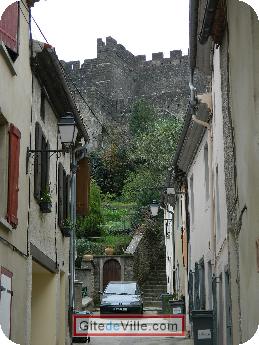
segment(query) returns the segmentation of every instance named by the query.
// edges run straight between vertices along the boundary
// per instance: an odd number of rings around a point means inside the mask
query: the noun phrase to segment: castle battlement
[[[99,116],[109,122],[116,118],[120,119],[127,118],[136,100],[141,99],[145,99],[148,103],[153,104],[157,114],[163,116],[170,114],[177,114],[177,116],[184,116],[186,112],[186,106],[189,100],[189,88],[190,70],[188,66],[188,56],[182,54],[181,50],[171,50],[169,57],[165,57],[163,52],[159,52],[153,53],[151,59],[147,60],[146,55],[134,55],[112,37],[107,37],[105,41],[100,38],[97,39],[97,57],[93,59],[85,59],[81,65],[80,61],[61,62],[70,79],[77,87],[87,100],[90,105]],[[98,140],[98,136],[102,134],[102,129],[95,120],[89,111],[89,109],[79,96],[76,99],[81,112],[90,123],[95,125],[89,131],[89,136],[94,144]],[[197,92],[203,93],[205,84],[202,76],[198,74],[194,76],[197,88]]]
[[[182,50],[176,50],[170,51],[170,57],[165,58],[163,52],[152,53],[152,59],[147,61],[146,55],[136,55],[136,56],[126,49],[122,44],[118,44],[116,40],[110,36],[107,37],[105,42],[100,38],[97,39],[97,58],[93,59],[85,59],[83,64],[81,66],[80,61],[71,61],[64,64],[67,71],[86,70],[90,71],[98,68],[98,65],[106,63],[112,63],[118,60],[127,65],[131,68],[159,66],[167,65],[171,64],[175,65],[179,64],[183,62],[188,62],[188,56],[182,54]]]

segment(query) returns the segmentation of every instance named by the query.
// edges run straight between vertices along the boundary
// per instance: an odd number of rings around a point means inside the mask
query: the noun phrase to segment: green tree
[[[91,180],[90,188],[89,213],[86,217],[78,217],[76,227],[76,233],[78,238],[87,238],[93,236],[99,236],[100,234],[102,220],[101,203],[101,189],[94,180]]]
[[[134,142],[130,151],[130,157],[133,161],[138,162],[135,172],[131,173],[125,182],[123,190],[123,197],[128,201],[134,201],[140,206],[145,206],[150,203],[154,199],[159,199],[159,193],[165,181],[169,168],[171,164],[171,160],[174,154],[182,125],[182,121],[174,117],[169,119],[160,119],[156,121],[150,129],[137,137]]]
[[[142,135],[144,133],[148,132],[154,121],[155,117],[155,112],[153,107],[148,103],[144,100],[139,100],[134,104],[129,122],[129,128],[130,132],[133,137],[136,136]]]

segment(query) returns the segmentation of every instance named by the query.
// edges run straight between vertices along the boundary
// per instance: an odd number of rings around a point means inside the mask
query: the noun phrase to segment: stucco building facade
[[[71,336],[69,332],[69,306],[71,309],[71,296],[73,292],[69,287],[69,274],[71,270],[71,233],[66,233],[64,223],[70,219],[72,207],[71,182],[72,174],[78,178],[78,190],[82,190],[73,202],[77,207],[76,211],[82,215],[87,213],[89,174],[87,159],[82,153],[77,157],[78,165],[76,173],[71,170],[71,151],[64,153],[57,127],[60,118],[68,113],[72,113],[78,133],[74,148],[88,143],[88,137],[84,120],[80,116],[66,83],[63,69],[53,48],[45,44],[30,41],[30,7],[37,1],[15,2],[7,8],[0,23],[0,68],[1,72],[0,89],[0,157],[1,161],[0,196],[0,324],[5,335],[14,342],[21,345],[60,344],[70,344]],[[44,208],[42,201],[49,194],[50,203]],[[49,152],[57,149],[60,152]]]
[[[236,0],[229,1],[190,1],[190,68],[193,73],[196,69],[208,76],[208,95],[199,97],[195,91],[195,82],[191,78],[190,85],[190,103],[181,138],[174,161],[174,172],[169,183],[174,183],[176,191],[184,192],[173,197],[166,196],[166,204],[174,209],[174,218],[177,219],[179,210],[186,222],[188,259],[187,270],[184,281],[188,280],[188,286],[185,291],[187,313],[194,309],[214,310],[214,334],[217,344],[238,344],[248,341],[254,334],[259,324],[258,301],[258,225],[258,213],[256,209],[258,195],[257,180],[258,163],[257,146],[257,122],[258,46],[259,22],[253,9],[244,3]],[[174,263],[182,257],[185,243],[181,237],[182,251],[177,254],[176,248],[172,255],[176,256]],[[187,206],[184,213],[179,200],[185,198]],[[176,240],[177,225],[172,229]]]

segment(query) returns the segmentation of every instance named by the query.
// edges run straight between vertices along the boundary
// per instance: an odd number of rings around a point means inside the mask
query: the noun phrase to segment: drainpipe
[[[71,233],[70,242],[69,260],[70,262],[70,295],[69,302],[70,320],[70,325],[72,326],[72,315],[74,311],[75,305],[75,291],[74,287],[75,275],[75,241],[76,237],[75,233],[76,217],[76,179],[77,165],[78,161],[84,157],[87,147],[86,143],[84,146],[76,148],[77,149],[72,150],[71,155],[71,209],[70,207],[71,213],[71,222],[73,226]],[[76,158],[76,154],[81,151],[81,154],[79,158]],[[72,333],[72,327],[71,331]]]

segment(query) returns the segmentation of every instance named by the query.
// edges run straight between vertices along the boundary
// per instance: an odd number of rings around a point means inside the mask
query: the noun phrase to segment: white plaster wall
[[[33,244],[46,255],[55,262],[57,261],[59,269],[64,273],[63,279],[66,283],[68,281],[69,263],[69,238],[64,238],[58,225],[57,202],[58,204],[58,191],[57,187],[58,181],[58,164],[60,161],[69,175],[70,171],[70,154],[58,156],[55,154],[50,157],[50,165],[49,178],[52,201],[52,212],[45,214],[40,211],[39,205],[34,197],[34,160],[32,156],[30,159],[29,169],[30,183],[30,198],[29,221],[29,241]],[[47,100],[45,100],[45,120],[43,122],[40,116],[41,88],[37,79],[33,76],[33,99],[31,131],[31,149],[35,149],[35,122],[39,122],[47,141],[49,141],[50,149],[61,149],[60,139],[57,144],[57,118],[52,108]],[[53,281],[55,294],[55,321],[52,325],[54,329],[51,330],[57,338],[57,342],[59,342],[59,337],[64,338],[67,334],[61,334],[59,320],[64,319],[60,313],[64,310],[67,315],[68,296],[66,291],[60,291],[68,285],[60,280],[60,272]],[[61,293],[67,299],[64,306],[60,305],[61,301],[60,297]],[[47,299],[44,303],[51,303]],[[67,326],[64,331],[67,332]]]
[[[259,185],[258,181],[259,161],[259,43],[259,25],[257,17],[253,10],[249,6],[242,2],[235,0],[230,0],[228,5],[229,47],[230,71],[231,106],[233,124],[235,135],[238,191],[239,203],[239,214],[244,206],[247,205],[247,210],[243,215],[241,232],[239,238],[239,249],[241,318],[240,323],[242,334],[242,341],[244,342],[251,338],[255,332],[259,323],[259,296],[258,292],[259,280],[259,273],[257,272],[256,257],[256,247],[255,243],[259,236],[259,214],[258,210],[259,200]],[[233,278],[233,288],[238,295],[237,286]]]
[[[227,343],[226,334],[226,326],[227,322],[226,315],[225,276],[225,270],[228,265],[228,253],[227,230],[227,216],[226,195],[225,184],[224,161],[224,150],[223,127],[222,100],[221,78],[220,55],[220,48],[214,48],[212,85],[213,105],[213,164],[214,186],[214,196],[215,218],[216,250],[216,256],[215,273],[216,277],[220,277],[222,273],[222,280],[217,283],[218,318],[218,327],[220,335],[220,340],[223,345]],[[219,292],[221,283],[222,287],[222,303],[220,303],[220,297]],[[216,182],[216,168],[218,168],[218,185]],[[220,220],[218,224],[217,217],[217,212],[219,212]],[[217,197],[219,198],[219,202],[217,202]]]
[[[195,266],[195,262],[199,262],[200,258],[201,260],[204,255],[204,262],[206,263],[210,258],[210,251],[209,247],[210,237],[210,209],[209,200],[206,200],[205,187],[205,178],[204,155],[204,147],[207,142],[207,133],[205,133],[204,137],[201,143],[198,151],[190,169],[187,176],[188,180],[189,205],[190,221],[190,236],[191,256],[189,257],[189,261],[190,269],[194,271]],[[191,209],[191,192],[190,181],[192,175],[193,177],[193,183],[194,205],[194,218]]]
[[[213,62],[213,69],[214,71],[212,81],[213,107],[213,161],[214,183],[214,189],[215,209],[217,208],[216,195],[216,167],[218,167],[218,172],[219,200],[220,200],[219,204],[220,224],[215,223],[216,229],[216,240],[217,244],[216,248],[217,254],[226,238],[227,234],[227,219],[226,196],[225,184],[224,161],[224,151],[223,128],[222,101],[221,79],[220,62],[220,48],[216,49],[215,47],[214,51]],[[215,211],[215,221],[217,219]]]
[[[31,78],[30,61],[29,38],[29,26],[25,19],[29,20],[29,15],[27,10],[22,3],[20,5],[25,17],[20,13],[19,54],[17,59],[14,63],[14,68],[17,75],[13,76],[2,54],[0,52],[0,106],[1,112],[7,121],[14,124],[21,132],[19,167],[18,219],[19,223],[15,230],[8,231],[5,227],[0,224],[0,235],[14,245],[23,253],[27,255],[27,244],[28,200],[28,177],[25,172],[26,156],[26,149],[29,144],[30,118],[31,110]],[[28,314],[29,296],[28,290],[29,284],[27,277],[28,271],[28,260],[15,252],[10,248],[0,242],[0,265],[13,272],[13,287],[14,295],[12,299],[11,332],[11,338],[15,343],[23,345],[28,344],[29,340]],[[1,213],[0,217],[5,217],[6,213],[7,202],[6,191],[0,194]],[[1,160],[1,179],[7,173],[8,161],[8,157],[6,153],[5,160]],[[7,179],[4,184],[7,185]]]

